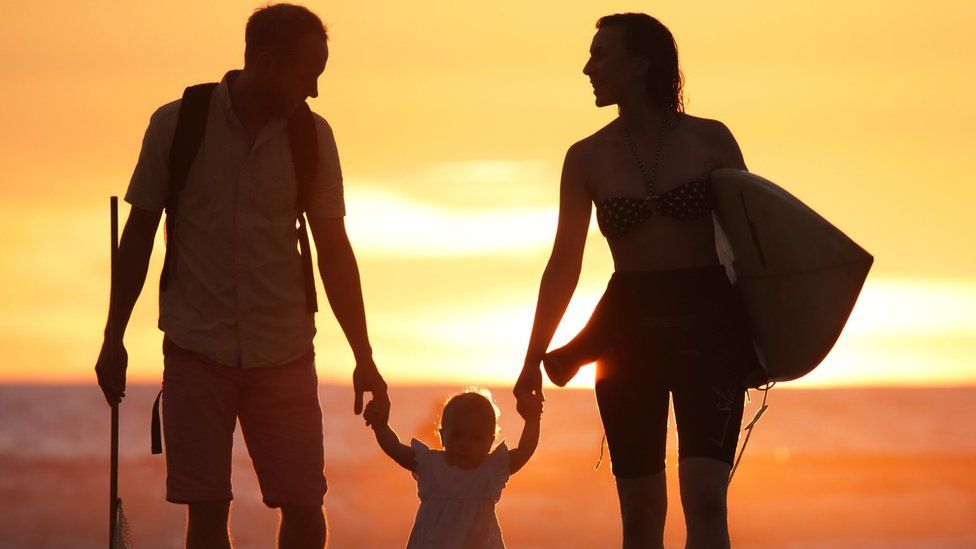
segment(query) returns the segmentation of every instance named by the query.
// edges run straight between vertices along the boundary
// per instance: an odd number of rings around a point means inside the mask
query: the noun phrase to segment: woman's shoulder
[[[686,113],[679,113],[677,121],[676,128],[683,133],[689,136],[700,139],[706,142],[722,141],[732,137],[731,131],[724,123],[718,120],[690,115]]]
[[[704,152],[710,157],[714,158],[717,166],[722,167],[738,167],[742,164],[741,153],[737,142],[728,126],[719,120],[693,116],[681,112],[678,120],[677,127],[686,142]]]
[[[577,141],[570,146],[567,151],[567,159],[585,160],[609,144],[619,141],[619,136],[616,131],[617,120],[615,119],[593,133]]]

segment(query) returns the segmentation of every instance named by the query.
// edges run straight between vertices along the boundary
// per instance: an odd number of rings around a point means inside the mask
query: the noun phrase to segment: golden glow
[[[596,109],[582,67],[596,18],[607,13],[649,8],[638,2],[519,2],[504,0],[485,4],[432,2],[307,3],[331,26],[331,57],[312,107],[329,119],[335,129],[346,179],[349,229],[363,274],[371,336],[379,365],[393,383],[510,384],[521,364],[540,279],[554,233],[559,172],[566,147],[613,119],[614,109]],[[876,255],[876,265],[846,332],[823,365],[795,386],[973,384],[976,373],[976,268],[968,241],[976,231],[971,169],[962,161],[976,148],[975,51],[969,38],[976,7],[971,2],[941,1],[922,9],[907,3],[830,1],[804,4],[758,0],[747,3],[656,2],[653,7],[677,38],[685,75],[688,113],[722,120],[735,132],[751,170],[784,185]],[[85,3],[21,3],[0,21],[0,56],[6,85],[0,88],[0,166],[0,286],[0,381],[89,381],[107,306],[108,236],[107,196],[124,193],[150,113],[191,83],[213,80],[242,63],[244,21],[253,6],[238,2],[119,3],[94,9]],[[159,237],[149,276],[126,338],[132,380],[159,380],[161,336],[155,322],[161,241]],[[591,234],[579,289],[554,343],[564,342],[583,325],[612,268],[604,241]],[[347,382],[353,360],[327,307],[318,318],[317,356],[323,382]],[[574,385],[592,384],[592,367]]]

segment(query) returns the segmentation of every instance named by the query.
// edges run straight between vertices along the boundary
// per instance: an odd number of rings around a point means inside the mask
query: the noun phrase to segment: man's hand
[[[538,400],[540,403],[545,400],[542,388],[542,374],[540,366],[540,361],[530,360],[527,359],[516,383],[513,389],[513,392],[517,400],[517,410],[520,416],[527,421],[532,415],[533,400]]]
[[[376,395],[364,408],[363,415],[366,425],[374,429],[381,428],[388,425],[389,421],[390,407],[391,409],[390,401],[386,394]]]
[[[353,373],[353,386],[355,395],[354,406],[354,412],[357,416],[363,412],[363,396],[364,392],[371,392],[373,399],[380,398],[386,399],[387,386],[371,357],[367,359],[358,360]]]
[[[109,405],[118,404],[125,395],[127,360],[127,353],[121,341],[116,344],[115,351],[115,364],[113,369],[111,349],[109,338],[105,337],[95,368],[98,383]]]

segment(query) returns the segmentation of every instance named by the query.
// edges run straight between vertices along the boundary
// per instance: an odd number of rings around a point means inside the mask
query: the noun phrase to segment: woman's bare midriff
[[[667,270],[699,267],[718,264],[719,260],[715,248],[714,235],[711,214],[701,219],[686,221],[660,217],[648,219],[644,224],[627,234],[608,240],[616,271],[634,271]]]

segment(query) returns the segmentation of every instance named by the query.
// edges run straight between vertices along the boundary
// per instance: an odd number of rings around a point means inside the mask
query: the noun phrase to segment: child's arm
[[[390,408],[390,403],[388,399],[373,398],[367,405],[363,413],[365,421],[373,430],[377,441],[382,450],[399,465],[407,470],[414,471],[417,465],[413,450],[408,446],[401,443],[397,435],[388,424]]]
[[[526,399],[532,398],[525,407],[525,424],[519,442],[518,447],[511,450],[509,454],[510,462],[510,474],[513,474],[522,468],[528,461],[536,450],[540,435],[541,416],[543,405],[542,400],[540,396],[531,397],[525,396]]]

